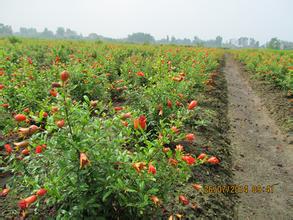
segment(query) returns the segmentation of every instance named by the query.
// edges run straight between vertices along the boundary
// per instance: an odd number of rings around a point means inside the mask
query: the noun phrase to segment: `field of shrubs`
[[[293,94],[293,76],[292,78],[293,70],[293,55],[292,51],[286,51],[264,50],[241,50],[241,51],[235,51],[236,59],[245,64],[247,70],[253,73],[255,78],[260,78],[269,82],[270,82],[283,90],[287,91],[289,96]]]
[[[171,219],[200,215],[205,208],[205,202],[210,196],[203,193],[205,183],[227,181],[219,174],[229,165],[224,159],[226,142],[220,136],[223,117],[219,99],[214,94],[225,95],[217,86],[223,54],[223,50],[188,47],[112,44],[98,42],[29,40],[11,43],[6,39],[0,39],[0,143],[1,183],[3,187],[1,191],[1,216],[7,218],[28,216],[39,218],[50,217],[60,219],[77,219],[89,217],[112,218],[130,218],[163,217]]]

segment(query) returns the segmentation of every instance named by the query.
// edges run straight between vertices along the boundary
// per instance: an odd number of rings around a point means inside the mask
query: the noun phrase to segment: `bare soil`
[[[248,193],[238,193],[239,200],[234,209],[235,219],[293,219],[293,213],[293,146],[288,135],[283,134],[270,115],[263,102],[262,97],[259,97],[242,74],[239,65],[230,55],[226,55],[226,64],[224,70],[227,82],[228,92],[228,117],[230,121],[230,128],[229,137],[231,141],[232,153],[233,157],[232,168],[234,172],[234,184],[242,186],[247,185],[249,190]],[[257,185],[261,185],[262,192],[252,192],[252,188]],[[266,192],[267,186],[274,191],[272,192]]]

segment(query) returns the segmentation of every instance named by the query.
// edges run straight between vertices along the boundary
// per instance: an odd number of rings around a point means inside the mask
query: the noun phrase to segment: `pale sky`
[[[105,36],[117,38],[127,37],[128,34],[135,32],[141,32],[150,33],[157,39],[172,35],[179,38],[193,38],[195,35],[202,39],[210,39],[220,35],[225,39],[236,38],[243,36],[253,37],[257,40],[264,42],[273,37],[277,37],[283,40],[293,41],[293,0],[46,0],[0,0],[0,23],[11,25],[14,31],[18,31],[19,27],[35,27],[38,31],[42,31],[46,27],[54,31],[60,26],[69,28],[85,35],[93,32]]]

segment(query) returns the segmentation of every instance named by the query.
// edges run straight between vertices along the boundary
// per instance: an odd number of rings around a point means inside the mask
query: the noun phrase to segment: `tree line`
[[[261,46],[258,40],[257,42],[254,38],[242,37],[236,39],[232,39],[224,43],[222,36],[218,36],[214,39],[208,40],[202,40],[196,36],[192,39],[186,38],[180,39],[173,36],[164,38],[157,40],[151,35],[147,33],[134,33],[129,35],[125,38],[116,39],[99,35],[95,33],[90,33],[89,35],[85,36],[69,28],[60,27],[54,32],[45,27],[42,32],[38,32],[36,28],[31,28],[21,27],[18,32],[14,32],[11,26],[3,24],[0,24],[0,36],[16,36],[32,38],[59,39],[74,39],[97,40],[115,42],[141,43],[156,44],[165,44],[188,45],[193,45],[209,47],[239,48],[256,48],[263,47],[261,48],[282,49],[293,49],[293,43],[291,42],[282,41],[276,38],[272,38],[269,42]]]

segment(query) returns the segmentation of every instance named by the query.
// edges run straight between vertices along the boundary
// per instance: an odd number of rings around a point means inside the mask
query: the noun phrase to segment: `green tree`
[[[141,32],[137,33],[134,33],[130,35],[129,34],[126,40],[129,42],[138,43],[154,43],[155,41],[154,37],[151,35],[146,33],[142,33]]]
[[[278,38],[274,37],[276,38],[272,38],[269,42],[267,46],[267,48],[279,50],[281,46],[281,42]]]

